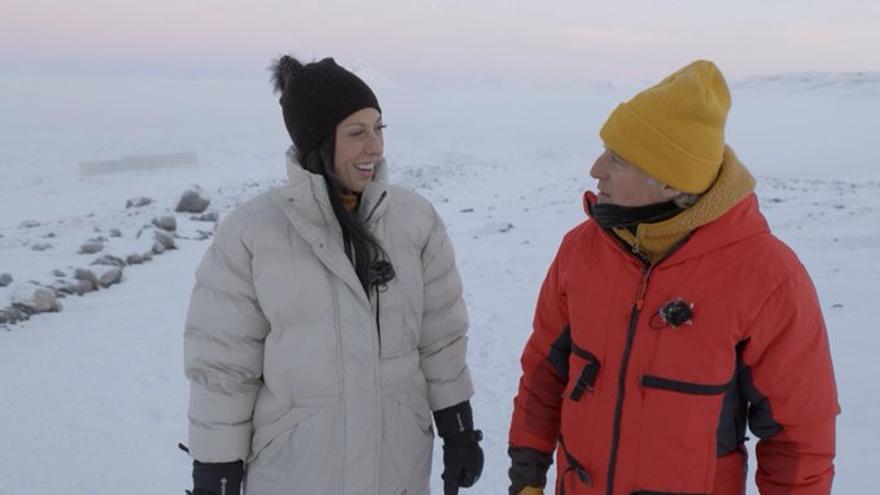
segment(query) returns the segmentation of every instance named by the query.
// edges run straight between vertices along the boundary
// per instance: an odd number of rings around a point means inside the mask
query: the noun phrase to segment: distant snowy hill
[[[752,76],[736,80],[732,85],[734,90],[755,89],[775,89],[817,91],[851,91],[855,93],[880,93],[880,72],[828,72],[808,71],[782,74]]]

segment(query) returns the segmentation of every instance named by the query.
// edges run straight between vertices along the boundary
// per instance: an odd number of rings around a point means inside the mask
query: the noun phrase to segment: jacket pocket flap
[[[262,450],[281,434],[293,428],[301,422],[325,407],[325,405],[316,405],[314,406],[293,407],[286,413],[276,420],[261,428],[255,430],[252,441],[251,448],[251,452],[246,462],[251,463]]]
[[[644,375],[641,381],[642,386],[647,388],[660,389],[687,394],[698,395],[718,395],[724,393],[730,387],[730,382],[715,385],[709,384],[702,384],[673,380],[650,375]]]
[[[428,430],[433,423],[431,412],[427,399],[419,394],[409,390],[407,393],[392,396],[394,400],[405,407],[416,415],[423,430]]]

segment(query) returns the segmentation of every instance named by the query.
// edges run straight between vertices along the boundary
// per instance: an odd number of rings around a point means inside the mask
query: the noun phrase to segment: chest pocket
[[[587,350],[580,347],[576,344],[572,342],[572,354],[583,361],[583,365],[575,373],[576,377],[573,382],[570,378],[570,390],[567,397],[573,401],[579,401],[582,397],[585,391],[593,392],[600,369],[600,362],[596,356]]]

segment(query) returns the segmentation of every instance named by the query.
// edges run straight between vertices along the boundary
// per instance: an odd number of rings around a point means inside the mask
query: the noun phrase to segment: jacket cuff
[[[518,495],[525,487],[539,487],[543,488],[546,484],[546,476],[548,469],[553,464],[553,458],[552,453],[545,453],[526,447],[518,447],[511,445],[508,450],[508,454],[511,459],[511,466],[508,474],[511,481],[509,492],[512,495]]]
[[[469,401],[465,401],[450,407],[434,412],[434,419],[436,424],[438,435],[444,438],[455,434],[474,430],[472,409]]]
[[[191,419],[189,431],[189,447],[191,457],[203,463],[217,463],[232,462],[246,459],[250,451],[252,435],[252,426],[250,422],[237,425],[228,425],[210,428],[193,424]]]
[[[432,411],[435,411],[447,408],[468,400],[474,395],[474,389],[468,368],[465,365],[454,379],[446,381],[434,380],[428,382],[428,392],[427,397],[429,405]]]

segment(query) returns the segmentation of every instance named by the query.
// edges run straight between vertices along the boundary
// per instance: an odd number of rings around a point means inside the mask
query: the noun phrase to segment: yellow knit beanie
[[[641,92],[627,102],[619,105],[611,114],[600,131],[600,135],[606,147],[659,181],[683,192],[698,194],[708,189],[716,178],[721,165],[725,147],[724,132],[725,122],[730,106],[730,94],[723,76],[713,62],[699,60],[677,71],[656,85]]]

